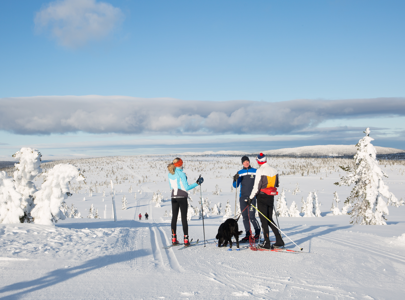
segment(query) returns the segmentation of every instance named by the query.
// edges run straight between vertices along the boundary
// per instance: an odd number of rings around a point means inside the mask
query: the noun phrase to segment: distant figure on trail
[[[141,220],[142,216],[140,212],[139,215],[139,220]]]
[[[248,206],[246,201],[249,197],[252,191],[256,175],[256,169],[251,167],[249,158],[246,156],[242,156],[241,160],[243,168],[239,171],[233,176],[233,187],[235,188],[240,187],[239,201],[243,219],[243,224],[245,229],[246,235],[238,242],[243,243],[249,243],[250,229],[249,218],[254,228],[255,239],[259,239],[260,235],[260,226],[255,216],[255,212],[252,207],[250,208],[245,208]],[[256,198],[252,199],[252,204],[256,206]]]
[[[184,246],[189,246],[190,245],[188,233],[187,212],[188,208],[188,200],[187,202],[188,195],[187,191],[192,189],[198,186],[203,182],[203,178],[200,176],[195,183],[190,185],[188,184],[186,175],[183,171],[183,161],[179,158],[175,158],[172,163],[168,164],[169,175],[168,173],[170,189],[172,190],[171,196],[172,210],[171,230],[172,230],[172,245],[178,245],[179,243],[177,239],[176,230],[179,208],[181,211],[181,217],[184,236]]]
[[[145,214],[145,219],[148,220],[148,216],[149,216],[147,212]]]
[[[269,236],[269,225],[272,230],[276,238],[276,243],[272,246],[276,248],[285,246],[280,233],[274,225],[273,217],[274,195],[277,195],[277,188],[279,185],[279,177],[276,169],[272,168],[267,162],[267,158],[262,152],[257,156],[256,160],[259,165],[259,169],[257,170],[253,188],[248,201],[248,205],[252,204],[254,198],[257,197],[258,210],[265,215],[265,217],[259,214],[265,239],[263,244],[259,244],[259,247],[267,249],[271,248]],[[267,219],[271,221],[270,223]]]

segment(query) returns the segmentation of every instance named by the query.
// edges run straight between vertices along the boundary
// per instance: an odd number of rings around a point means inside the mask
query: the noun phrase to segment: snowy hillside
[[[196,246],[182,250],[178,248],[162,249],[170,243],[171,204],[167,176],[167,166],[173,156],[139,156],[85,159],[65,161],[79,167],[87,180],[70,182],[70,190],[73,195],[66,200],[67,208],[74,207],[82,215],[57,221],[56,225],[16,224],[0,224],[0,299],[402,299],[405,292],[405,207],[389,207],[387,226],[370,226],[350,225],[350,218],[347,214],[333,215],[330,208],[341,214],[344,201],[350,193],[350,187],[338,187],[332,184],[345,174],[338,165],[351,165],[352,159],[282,158],[273,157],[268,161],[280,174],[280,190],[285,192],[276,197],[279,203],[281,195],[289,208],[295,201],[299,211],[296,217],[278,217],[279,226],[291,239],[304,249],[302,253],[255,252],[242,247],[240,251],[217,248],[215,238],[219,225],[223,222],[224,210],[228,201],[234,213],[236,190],[231,187],[233,175],[241,168],[240,157],[208,156],[182,156],[189,183],[194,182],[201,173],[205,180],[201,191],[205,203],[210,209],[204,220],[207,243],[204,248],[202,221],[197,214],[192,216],[189,225],[190,237],[201,242]],[[389,177],[384,181],[398,198],[405,198],[405,161],[382,160],[379,164]],[[302,217],[301,207],[310,194],[316,194],[320,205],[320,217]],[[190,204],[196,213],[200,206],[200,188],[190,190]],[[112,216],[111,180],[114,186],[118,220],[114,223]],[[47,173],[57,162],[51,162],[41,166]],[[177,224],[177,232],[182,242],[182,229],[180,219]],[[286,237],[286,249],[297,249]],[[39,188],[43,180],[42,176],[36,178],[35,185]],[[239,230],[244,230],[242,219],[239,219]],[[212,208],[222,207],[218,216]],[[336,191],[341,201],[336,204]],[[146,211],[150,220],[143,219]],[[138,218],[140,212],[143,220]]]
[[[339,156],[353,156],[356,152],[356,147],[353,145],[319,145],[317,146],[309,146],[293,148],[287,148],[275,150],[271,150],[263,151],[263,153],[271,155],[280,156],[332,156],[330,157]],[[405,153],[405,151],[399,149],[375,146],[378,154],[383,155],[390,154]]]
[[[261,152],[268,155],[278,156],[305,157],[323,157],[327,156],[331,157],[348,156],[352,156],[356,153],[356,149],[355,145],[318,145],[316,146],[310,146],[291,148],[286,148],[274,150],[268,150],[258,149],[258,151],[250,154],[252,155],[256,155]],[[216,152],[210,151],[206,151],[204,152],[186,152],[181,155],[231,155],[229,156],[238,155],[244,155],[249,152],[237,151],[220,151]],[[405,154],[405,150],[398,149],[385,147],[381,147],[375,146],[378,155],[397,154]]]

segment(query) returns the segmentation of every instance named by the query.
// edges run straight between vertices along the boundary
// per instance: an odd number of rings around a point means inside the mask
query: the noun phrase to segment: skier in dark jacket
[[[148,216],[149,216],[147,212],[145,214],[145,219],[148,220]]]
[[[246,237],[242,238],[240,242],[243,243],[249,242],[250,229],[249,222],[249,217],[254,229],[255,239],[258,239],[260,235],[260,226],[255,216],[255,212],[252,208],[254,207],[246,208],[247,204],[246,199],[248,199],[252,191],[255,179],[256,170],[250,166],[250,161],[247,156],[243,156],[241,160],[242,161],[243,169],[237,172],[234,176],[233,187],[237,188],[240,184],[240,208],[242,212],[243,222],[246,233]],[[256,199],[254,199],[252,203],[256,206]]]

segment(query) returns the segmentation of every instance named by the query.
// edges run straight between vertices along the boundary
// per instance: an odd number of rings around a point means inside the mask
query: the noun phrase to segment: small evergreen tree
[[[319,203],[317,194],[315,191],[313,194],[313,213],[315,216],[316,217],[321,217],[321,213],[320,208],[321,204]]]
[[[288,207],[286,201],[285,197],[286,199],[284,188],[281,192],[281,193],[277,200],[276,211],[277,216],[284,217],[288,217],[290,216]]]
[[[403,205],[403,201],[399,201],[389,190],[383,181],[383,177],[389,177],[382,171],[376,158],[376,150],[371,143],[374,139],[370,137],[370,131],[368,127],[364,132],[365,136],[356,144],[357,150],[354,160],[354,167],[341,167],[348,174],[335,184],[340,186],[344,185],[349,186],[355,184],[345,203],[349,204],[353,207],[350,213],[352,219],[351,223],[365,225],[386,225],[386,217],[389,212],[384,198],[388,199],[388,205],[393,205],[397,207]]]
[[[289,212],[290,216],[293,217],[300,217],[300,213],[298,209],[297,205],[295,201],[293,201],[290,207]]]
[[[229,202],[229,200],[227,200],[227,203],[225,207],[225,213],[223,217],[224,221],[225,220],[231,217],[232,215],[232,211],[231,206]]]
[[[333,215],[341,215],[342,213],[340,211],[339,206],[338,208],[340,200],[337,192],[335,190],[334,194],[334,198],[332,204],[331,210]]]
[[[13,181],[13,179],[7,176],[6,172],[0,170],[0,223],[9,223],[7,224],[16,223],[20,223],[20,218],[24,216],[24,212],[22,208],[21,209],[22,196],[15,188]]]
[[[122,210],[126,210],[127,208],[127,200],[125,194],[122,198]]]
[[[313,196],[312,192],[310,192],[304,205],[303,209],[304,213],[304,217],[315,217],[315,215],[313,213]]]

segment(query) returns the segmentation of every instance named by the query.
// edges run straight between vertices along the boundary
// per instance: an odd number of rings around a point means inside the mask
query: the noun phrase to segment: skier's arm
[[[194,183],[190,185],[188,184],[185,174],[182,172],[178,172],[180,173],[179,176],[182,183],[186,191],[190,190],[194,188],[199,185],[196,183]]]
[[[278,188],[279,186],[279,176],[280,175],[276,174],[276,178],[274,187]]]
[[[237,181],[233,181],[233,187],[235,188],[239,187],[240,184],[242,179],[240,176]]]
[[[260,173],[256,172],[255,180],[254,183],[253,188],[251,193],[250,198],[251,199],[255,198],[257,194],[259,191],[259,187],[261,179],[261,177]]]

